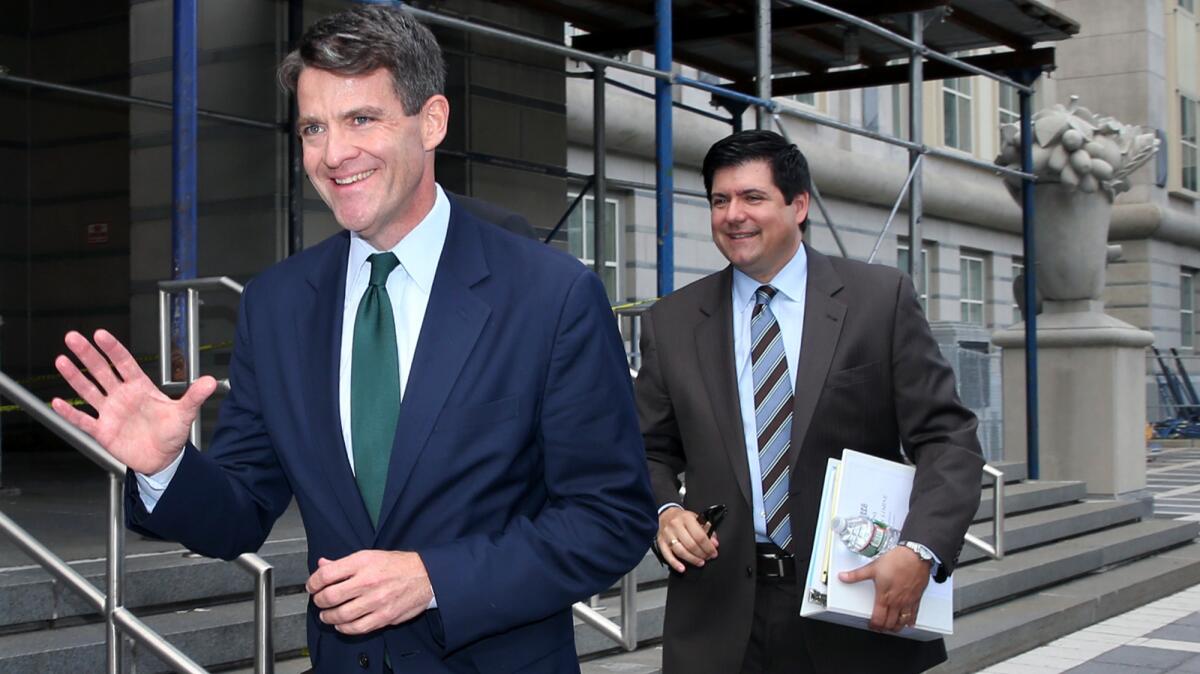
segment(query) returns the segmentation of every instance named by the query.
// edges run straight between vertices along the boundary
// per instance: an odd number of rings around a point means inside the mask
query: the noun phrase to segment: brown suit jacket
[[[807,296],[793,410],[790,507],[798,580],[806,575],[826,462],[848,448],[900,461],[900,445],[918,468],[902,538],[927,544],[943,561],[945,574],[953,571],[968,526],[978,506],[983,460],[976,436],[976,417],[958,399],[952,370],[940,354],[907,276],[892,268],[822,255],[806,245],[808,257]],[[664,630],[664,674],[730,674],[738,672],[750,634],[755,588],[755,549],[747,457],[744,445],[733,358],[732,267],[691,284],[657,303],[644,316],[641,344],[643,363],[636,381],[637,404],[657,503],[680,502],[680,474],[687,484],[683,505],[694,512],[720,502],[729,507],[720,531],[720,555],[715,561],[670,578]],[[946,658],[943,642],[920,642],[806,619],[803,637],[818,673],[921,672]]]

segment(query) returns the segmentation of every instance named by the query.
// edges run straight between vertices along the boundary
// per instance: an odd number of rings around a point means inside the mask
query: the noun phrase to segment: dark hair
[[[319,20],[306,31],[298,47],[285,57],[278,70],[278,81],[286,91],[295,92],[302,69],[311,67],[346,75],[360,75],[385,67],[391,74],[396,95],[402,102],[406,115],[414,115],[431,96],[444,93],[445,66],[441,50],[431,31],[403,10],[381,5],[359,5]]]
[[[800,150],[777,133],[765,130],[748,130],[734,133],[713,144],[705,156],[702,166],[702,174],[707,197],[711,203],[714,174],[720,169],[739,166],[754,161],[766,161],[772,170],[774,184],[781,192],[786,203],[790,204],[798,195],[810,193],[811,179],[806,159]],[[806,231],[807,218],[800,225],[801,231]]]

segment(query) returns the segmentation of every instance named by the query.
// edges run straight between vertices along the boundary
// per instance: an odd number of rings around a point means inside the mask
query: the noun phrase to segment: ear
[[[443,140],[447,133],[449,114],[449,103],[445,96],[438,94],[427,99],[419,112],[423,147],[428,152],[433,151]]]
[[[796,209],[795,224],[798,227],[807,217],[811,202],[810,194],[806,192],[797,195],[792,202]]]

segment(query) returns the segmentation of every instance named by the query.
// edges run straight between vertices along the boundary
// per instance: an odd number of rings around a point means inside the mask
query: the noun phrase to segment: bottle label
[[[861,549],[858,553],[864,556],[870,558],[877,556],[886,544],[887,539],[888,527],[886,524],[878,521],[872,521],[873,525],[871,532],[870,538],[866,546]]]

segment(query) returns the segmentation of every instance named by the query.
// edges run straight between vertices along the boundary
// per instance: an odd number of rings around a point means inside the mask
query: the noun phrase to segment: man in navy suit
[[[55,360],[57,369],[98,414],[91,416],[55,399],[54,410],[95,438],[130,469],[127,506],[132,529],[181,542],[199,553],[228,559],[258,548],[294,496],[309,536],[308,643],[316,672],[578,672],[570,605],[611,585],[641,559],[656,527],[624,351],[600,281],[574,259],[479,220],[434,181],[434,151],[446,134],[448,114],[441,53],[430,31],[399,10],[363,5],[317,22],[280,68],[281,83],[297,92],[305,169],[345,231],[263,272],[246,287],[230,369],[231,385],[210,450],[202,454],[186,443],[189,425],[217,382],[202,376],[177,402],[160,394],[113,335],[98,330],[92,343],[74,331],[64,341],[93,377],[89,380],[66,355]]]

